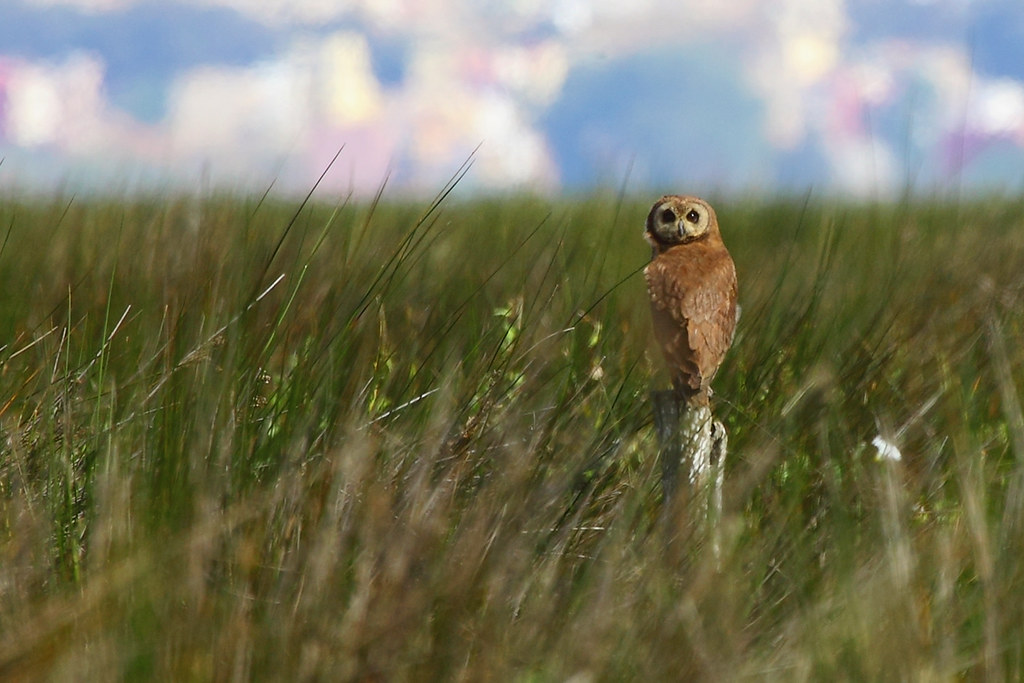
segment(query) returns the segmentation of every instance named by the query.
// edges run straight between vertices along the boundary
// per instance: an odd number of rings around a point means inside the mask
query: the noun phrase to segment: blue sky
[[[627,5],[616,0],[344,0],[0,0],[0,187],[130,189],[198,186],[201,182],[256,192],[273,183],[284,192],[307,189],[340,147],[345,147],[326,184],[334,190],[371,194],[386,180],[395,191],[432,193],[476,150],[466,190],[561,192],[607,185],[654,191],[818,192],[880,198],[915,191],[1019,191],[1024,183],[1024,6],[1011,0],[683,0],[641,0]]]

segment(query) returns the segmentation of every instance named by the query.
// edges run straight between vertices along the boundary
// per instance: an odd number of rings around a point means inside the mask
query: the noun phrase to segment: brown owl
[[[697,197],[669,195],[659,199],[653,206],[646,220],[645,238],[653,246],[651,263],[644,270],[651,304],[655,337],[667,361],[675,390],[688,407],[707,405],[710,397],[710,384],[732,342],[737,319],[737,279],[734,263],[722,240],[715,213],[709,204]]]

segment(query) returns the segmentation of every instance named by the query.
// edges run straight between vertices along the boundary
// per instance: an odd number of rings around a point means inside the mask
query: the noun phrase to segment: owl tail
[[[707,408],[710,400],[710,392],[709,381],[703,381],[699,368],[693,363],[681,363],[681,368],[672,379],[673,388],[679,400],[687,408]]]

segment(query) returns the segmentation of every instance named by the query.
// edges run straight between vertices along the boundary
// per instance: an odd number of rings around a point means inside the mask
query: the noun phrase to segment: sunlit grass
[[[409,203],[289,202],[246,198],[0,201],[2,325],[0,507],[0,674],[53,679],[424,679],[563,680],[577,674],[608,680],[1018,678],[1023,671],[1024,422],[1020,410],[1024,268],[1021,202],[864,204],[716,201],[724,235],[737,263],[743,312],[735,343],[716,381],[715,411],[730,435],[720,557],[711,552],[696,513],[663,526],[648,391],[666,384],[649,344],[649,314],[640,269],[649,257],[639,229],[650,198],[514,199]],[[901,449],[902,461],[881,460],[872,442],[878,435]]]

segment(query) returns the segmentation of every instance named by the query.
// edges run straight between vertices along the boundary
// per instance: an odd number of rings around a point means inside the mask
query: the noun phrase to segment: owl
[[[715,212],[709,204],[697,197],[669,195],[657,200],[646,219],[645,239],[652,245],[652,260],[644,270],[651,306],[655,338],[667,362],[676,394],[689,407],[708,406],[711,391],[710,385],[733,339],[737,318],[737,278],[734,263],[722,240]]]

